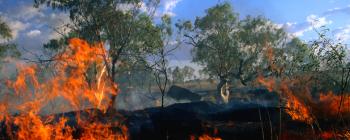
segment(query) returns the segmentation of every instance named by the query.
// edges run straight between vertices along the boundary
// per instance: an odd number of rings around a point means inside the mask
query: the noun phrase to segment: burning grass
[[[85,139],[129,139],[129,129],[123,122],[124,118],[115,113],[108,112],[107,110],[111,102],[110,96],[119,94],[118,86],[113,82],[109,76],[108,69],[109,57],[102,43],[92,44],[92,45],[81,39],[73,38],[67,48],[55,56],[53,64],[54,70],[52,75],[40,77],[40,67],[37,65],[18,65],[18,73],[15,79],[6,81],[6,88],[3,92],[3,97],[0,103],[0,119],[2,122],[0,139]],[[309,89],[309,83],[302,79],[297,80],[265,78],[259,77],[258,82],[267,87],[268,90],[276,92],[280,99],[280,109],[287,113],[293,121],[301,122],[311,127],[312,130],[306,129],[309,135],[313,135],[317,137],[325,139],[338,138],[349,138],[349,131],[343,128],[332,131],[329,127],[322,131],[320,123],[326,119],[337,119],[340,115],[344,120],[350,116],[350,97],[345,94],[341,96],[329,92],[325,94],[320,94],[318,99],[313,98]],[[231,129],[238,131],[234,127],[240,126],[255,130],[262,130],[264,135],[269,128],[272,132],[267,135],[276,136],[276,120],[271,120],[270,111],[276,112],[275,108],[267,111],[269,123],[262,119],[259,108],[259,114],[252,117],[260,117],[260,122],[242,122],[236,123],[237,120],[226,120],[236,125],[228,125],[220,129],[226,133]],[[50,111],[61,112],[66,112],[66,108],[70,108],[77,113],[71,116],[62,115],[58,117],[53,115],[46,116],[42,115],[43,110],[53,102],[60,100],[61,105],[52,107]],[[189,139],[197,140],[220,140],[221,135],[216,128],[214,134],[204,133],[192,135],[188,134]],[[197,120],[197,114],[193,113],[189,113],[192,120],[186,116],[181,118],[183,123],[194,124],[199,123],[203,120]],[[160,123],[161,128],[166,128],[170,131],[172,126],[161,126],[165,124],[178,125],[176,121],[169,119],[175,122]],[[283,138],[294,135],[294,133],[287,131],[277,135]],[[177,116],[176,112],[170,112],[170,117]],[[91,75],[87,75],[92,68],[95,72]],[[210,114],[200,119],[206,119],[214,114]],[[283,129],[281,123],[280,126],[279,130]],[[231,134],[225,134],[226,138]],[[214,120],[220,118],[216,116]],[[227,118],[233,118],[231,115]],[[247,119],[244,115],[242,118]],[[87,108],[95,108],[90,110]],[[82,114],[80,110],[84,110]],[[257,113],[255,109],[253,113]],[[160,115],[164,117],[164,113]],[[318,130],[314,130],[317,126]],[[188,126],[184,125],[179,127]]]
[[[39,114],[51,103],[61,99],[61,105],[54,107],[58,112],[62,111],[66,108],[71,108],[74,110],[80,110],[88,108],[97,108],[103,112],[106,112],[110,101],[110,96],[118,94],[118,88],[116,84],[112,82],[108,76],[105,65],[108,61],[107,55],[102,43],[90,45],[84,40],[74,38],[69,40],[69,47],[54,57],[55,61],[53,66],[54,68],[53,74],[44,78],[39,78],[39,66],[35,65],[19,65],[17,78],[14,80],[7,80],[7,93],[3,93],[4,98],[0,103],[0,119],[4,122],[6,130],[6,135],[0,138],[11,139],[42,139],[40,140],[52,139],[127,139],[127,128],[120,123],[114,124],[118,121],[110,121],[100,122],[91,118],[95,112],[89,112],[86,116],[76,115],[75,117],[76,123],[75,127],[67,125],[68,119],[63,116],[57,121],[52,120],[52,117],[43,117]],[[91,68],[96,69],[96,75],[86,75]],[[112,130],[115,127],[120,128],[119,131]],[[85,117],[91,119],[83,119]]]
[[[329,118],[327,119],[339,117],[338,114],[344,117],[350,115],[350,96],[344,94],[343,96],[334,94],[332,91],[325,93],[327,94],[321,93],[319,94],[319,98],[315,98],[311,97],[310,89],[309,91],[308,87],[312,87],[307,84],[302,85],[301,80],[295,80],[293,81],[284,79],[278,82],[274,79],[264,79],[260,77],[258,81],[263,85],[267,87],[271,91],[277,91],[278,95],[281,99],[282,106],[284,106],[287,113],[295,120],[305,122],[310,124],[314,122],[316,118],[314,117],[323,118]]]
[[[349,135],[348,126],[350,119],[350,96],[346,93],[339,95],[335,94],[331,91],[324,93],[317,93],[318,97],[312,97],[309,87],[312,87],[310,83],[305,82],[308,76],[305,77],[292,80],[290,79],[284,79],[282,78],[278,80],[270,78],[271,79],[267,79],[260,77],[258,80],[259,83],[267,87],[271,91],[277,91],[280,101],[281,106],[283,106],[285,112],[295,121],[299,121],[308,124],[312,129],[309,135],[312,135],[309,137],[318,137],[324,139],[349,139]],[[286,134],[290,136],[292,134]]]

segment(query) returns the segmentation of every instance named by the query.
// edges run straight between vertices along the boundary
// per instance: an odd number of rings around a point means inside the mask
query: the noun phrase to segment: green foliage
[[[1,17],[0,18],[0,38],[5,39],[11,39],[12,37],[11,30],[9,26],[3,21]]]
[[[277,26],[267,19],[261,16],[255,17],[248,16],[239,22],[239,26],[238,31],[236,35],[236,39],[238,40],[239,44],[239,66],[235,77],[241,81],[241,83],[245,85],[247,81],[248,82],[255,79],[259,73],[266,75],[269,71],[268,69],[272,63],[268,61],[275,61],[273,60],[269,60],[270,55],[272,55],[268,52],[272,50],[274,56],[278,52],[278,48],[282,47],[283,44],[287,37],[285,31],[281,28],[277,27]]]
[[[153,24],[152,17],[139,10],[141,0],[122,0],[118,1],[112,0],[74,0],[70,1],[60,0],[36,0],[34,5],[39,6],[45,3],[55,9],[69,11],[71,20],[74,24],[72,31],[69,36],[58,40],[53,40],[44,46],[46,48],[50,48],[55,51],[60,46],[66,45],[66,39],[73,37],[78,37],[86,40],[92,43],[95,42],[105,42],[109,47],[109,54],[112,60],[110,72],[115,73],[116,71],[116,66],[117,62],[128,63],[133,63],[143,61],[149,54],[154,53],[156,49],[162,46],[162,40],[160,34],[161,33],[160,29]],[[152,0],[147,3],[154,3],[159,2],[156,0]]]
[[[180,67],[176,66],[178,67],[175,67],[172,71],[171,75],[172,75],[173,84],[183,83],[185,78],[182,72]]]
[[[20,56],[20,52],[17,50],[17,46],[14,44],[8,43],[7,41],[11,39],[12,39],[12,35],[10,27],[3,21],[1,17],[0,18],[0,39],[2,42],[0,41],[0,58],[9,57],[18,57]]]
[[[253,80],[257,77],[259,73],[265,73],[268,66],[268,60],[266,54],[269,48],[277,48],[281,46],[286,38],[286,34],[283,29],[279,28],[270,21],[261,16],[255,17],[248,16],[244,19],[240,21],[237,13],[233,12],[232,7],[227,3],[219,4],[207,10],[205,17],[197,17],[193,27],[187,22],[177,24],[177,27],[181,30],[185,30],[184,36],[187,37],[187,43],[194,46],[193,52],[194,56],[193,61],[205,66],[205,70],[211,75],[215,76],[222,80],[231,81],[237,79],[244,85],[248,82]]]
[[[227,77],[231,70],[235,69],[235,65],[231,65],[234,63],[238,63],[237,57],[238,53],[237,41],[231,31],[235,30],[238,25],[237,16],[233,13],[230,4],[225,4],[221,5],[218,5],[206,11],[207,15],[202,18],[197,18],[194,25],[194,30],[198,30],[198,40],[195,45],[195,49],[193,50],[194,56],[193,61],[201,64],[206,66],[206,70],[211,74],[221,77]]]
[[[172,70],[171,69],[172,81],[173,79],[173,84],[183,84],[185,81],[185,79],[192,79],[194,75],[194,71],[195,71],[192,67],[188,66],[183,66],[185,67],[181,68],[177,66]]]
[[[17,49],[17,45],[13,44],[0,44],[0,58],[6,57],[10,57],[17,58],[21,56],[21,54]]]
[[[319,38],[311,42],[311,46],[313,54],[312,56],[315,61],[314,68],[315,66],[314,74],[315,72],[315,81],[321,84],[316,86],[319,90],[326,91],[333,91],[337,93],[343,94],[344,92],[349,90],[350,72],[349,53],[347,49],[346,45],[334,40],[328,36],[329,29],[324,27],[319,31],[317,31]]]
[[[288,76],[294,76],[304,74],[310,74],[311,71],[315,71],[316,68],[318,64],[317,60],[313,56],[313,52],[312,48],[308,46],[308,45],[297,38],[293,38],[290,42],[287,43],[283,49],[283,53],[286,54],[285,61],[286,66],[285,74]]]

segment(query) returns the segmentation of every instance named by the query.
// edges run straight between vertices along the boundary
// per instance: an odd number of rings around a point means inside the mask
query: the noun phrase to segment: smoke
[[[116,103],[117,105],[117,109],[123,110],[127,110],[131,111],[136,110],[142,110],[146,108],[159,107],[161,106],[161,93],[156,91],[150,93],[145,90],[146,89],[137,88],[139,89],[135,89],[127,91],[123,91],[118,95]],[[187,100],[182,100],[178,101],[170,97],[165,96],[164,99],[164,106],[168,106],[177,103],[182,103],[191,102]]]

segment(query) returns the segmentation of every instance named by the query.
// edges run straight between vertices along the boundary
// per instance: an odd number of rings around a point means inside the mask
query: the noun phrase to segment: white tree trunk
[[[229,94],[230,96],[229,86],[227,82],[226,82],[224,86],[222,87],[221,91],[221,95],[224,102],[224,103],[228,103],[229,101]]]
[[[221,101],[225,103],[228,103],[230,94],[230,88],[228,82],[225,80],[220,80],[220,82],[217,87],[218,92],[219,92],[221,97]]]

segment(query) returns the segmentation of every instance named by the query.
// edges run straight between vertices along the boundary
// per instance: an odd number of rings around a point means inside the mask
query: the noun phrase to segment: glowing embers
[[[207,134],[204,134],[198,137],[192,135],[190,138],[192,140],[223,140],[221,138],[217,137],[213,137]]]
[[[202,134],[199,136],[192,135],[190,136],[190,140],[223,140],[221,139],[223,138],[217,137],[219,130],[216,128],[215,127],[212,133],[212,136],[210,133],[206,133]],[[203,127],[207,127],[211,125],[207,124],[203,124],[202,123]]]

